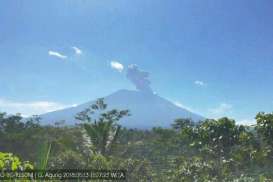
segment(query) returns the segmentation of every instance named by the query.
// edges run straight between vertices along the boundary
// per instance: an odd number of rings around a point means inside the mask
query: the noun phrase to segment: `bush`
[[[31,170],[33,169],[33,165],[29,162],[27,161],[21,162],[19,158],[11,153],[4,153],[0,152],[0,170],[2,171],[7,170],[18,171],[16,170],[22,171],[27,170]]]

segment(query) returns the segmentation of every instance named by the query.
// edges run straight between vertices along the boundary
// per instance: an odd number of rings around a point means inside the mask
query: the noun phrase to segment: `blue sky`
[[[272,112],[273,104],[273,10],[273,2],[269,0],[252,1],[246,0],[237,1],[233,0],[226,1],[206,0],[172,0],[168,1],[148,0],[129,1],[125,0],[30,0],[26,1],[14,0],[2,0],[0,6],[0,110],[10,112],[21,112],[25,115],[49,111],[85,102],[100,97],[108,95],[119,89],[136,89],[126,78],[126,68],[131,64],[136,64],[141,69],[150,73],[151,88],[161,96],[169,99],[177,104],[208,117],[228,116],[245,123],[252,121],[258,111]]]

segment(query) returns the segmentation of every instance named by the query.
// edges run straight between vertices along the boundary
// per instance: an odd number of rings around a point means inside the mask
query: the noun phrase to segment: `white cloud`
[[[224,115],[230,113],[233,107],[232,105],[225,103],[221,103],[218,107],[210,109],[209,110],[210,115],[212,115],[214,117],[220,117],[218,116],[222,117],[227,115]]]
[[[184,108],[184,106],[182,105],[183,104],[178,101],[176,101],[172,103],[176,104],[175,105],[181,108]]]
[[[49,56],[53,56],[61,59],[65,59],[68,57],[60,53],[55,51],[49,50],[48,53]]]
[[[79,105],[77,104],[72,104],[71,107],[77,107]]]
[[[120,63],[116,61],[111,61],[111,63],[110,63],[112,68],[120,72],[122,72],[124,68],[124,66]]]
[[[235,123],[239,124],[246,125],[251,125],[256,124],[256,120],[254,119],[241,119],[243,120],[239,120]]]
[[[19,102],[0,98],[0,111],[3,112],[7,112],[8,114],[12,114],[21,113],[23,117],[24,116],[28,116],[37,115],[61,109],[68,107],[70,107],[73,105],[65,105],[60,103],[47,101],[43,101],[23,102]]]
[[[197,80],[193,83],[199,86],[206,86],[206,85],[203,81]]]
[[[80,55],[82,54],[82,50],[75,46],[72,47],[72,48],[75,52],[75,54]]]

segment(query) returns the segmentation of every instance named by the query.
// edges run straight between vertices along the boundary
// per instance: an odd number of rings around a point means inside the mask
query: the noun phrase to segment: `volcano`
[[[174,120],[178,118],[189,118],[196,122],[204,120],[205,118],[186,109],[181,107],[177,106],[170,101],[161,97],[156,94],[149,92],[138,91],[128,90],[120,90],[108,96],[104,97],[104,100],[107,105],[107,110],[113,109],[117,109],[121,110],[128,109],[130,112],[131,116],[122,119],[119,123],[124,127],[129,128],[148,129],[154,127],[170,127]],[[84,110],[97,101],[94,100],[77,106],[51,112],[40,115],[41,119],[41,124],[51,124],[57,121],[65,121],[65,124],[69,125],[73,125],[78,122],[75,118],[76,114]]]

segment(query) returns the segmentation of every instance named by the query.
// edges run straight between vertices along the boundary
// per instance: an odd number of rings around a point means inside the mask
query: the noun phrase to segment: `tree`
[[[264,114],[266,113],[263,112],[261,112],[256,115],[256,120],[257,124],[256,129],[259,135],[262,137],[263,141],[272,147],[273,147],[273,117],[273,113]]]
[[[85,131],[88,136],[89,136],[93,150],[94,151],[103,155],[105,155],[110,154],[115,144],[121,128],[121,126],[117,124],[118,121],[125,116],[129,116],[129,111],[127,110],[121,110],[121,111],[114,109],[109,111],[105,111],[107,107],[107,106],[104,102],[104,98],[103,100],[102,98],[97,100],[95,104],[83,111],[77,114],[76,119],[80,120],[83,123],[81,124]],[[99,115],[96,118],[95,114]],[[93,119],[91,116],[92,114],[94,117]]]
[[[38,134],[42,130],[41,126],[37,123],[39,122],[38,118],[32,118],[24,122],[20,114],[12,115],[6,115],[6,113],[0,113],[0,145],[1,151],[15,153],[20,157],[24,157],[25,160],[28,160],[33,161],[36,157],[36,153],[37,152],[33,151],[34,146],[36,146],[41,142],[40,137],[41,139],[43,135]]]
[[[245,131],[245,130],[244,126],[239,126],[235,124],[235,121],[225,117],[217,120],[211,119],[207,120],[201,124],[198,128],[199,142],[197,142],[201,145],[208,145],[212,150],[220,155],[228,154],[233,146],[240,143],[239,142],[240,134]]]
[[[173,128],[177,130],[181,130],[185,128],[192,127],[194,126],[194,122],[190,119],[189,118],[183,119],[184,118],[180,118],[176,119],[172,125]]]

